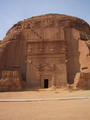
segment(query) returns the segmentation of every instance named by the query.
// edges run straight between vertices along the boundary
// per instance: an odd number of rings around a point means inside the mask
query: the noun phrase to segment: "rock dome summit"
[[[65,87],[68,85],[72,85],[73,83],[73,88],[84,88],[82,89],[90,88],[90,27],[88,23],[83,20],[79,18],[66,15],[58,14],[46,14],[48,15],[43,15],[29,18],[19,22],[12,27],[7,33],[5,37],[0,43],[0,90],[16,90],[23,89],[23,83],[24,81],[24,86],[26,86],[31,89],[49,88],[54,87],[58,88]]]

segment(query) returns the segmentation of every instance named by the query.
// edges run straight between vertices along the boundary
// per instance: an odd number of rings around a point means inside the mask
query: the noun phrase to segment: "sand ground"
[[[89,98],[87,99],[75,100],[71,100],[53,101],[46,101],[22,102],[0,102],[0,120],[90,120],[90,90],[86,90],[72,91],[57,89],[59,90],[51,91],[53,90],[48,90],[32,91],[14,92],[0,92],[0,99],[16,99],[29,98],[33,99],[38,98],[54,98],[71,97],[78,97],[85,96]]]

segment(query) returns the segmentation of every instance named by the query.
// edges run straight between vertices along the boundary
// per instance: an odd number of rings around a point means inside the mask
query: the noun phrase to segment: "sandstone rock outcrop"
[[[78,75],[77,80],[76,78],[73,86],[74,89],[90,89],[90,73],[81,73],[83,72],[79,73],[78,73],[77,77]]]
[[[0,73],[7,70],[12,71],[19,71],[22,77],[22,80],[26,82],[27,83],[29,88],[45,88],[54,86],[57,87],[66,86],[68,82],[68,84],[72,84],[76,81],[75,78],[79,80],[79,77],[76,77],[78,73],[89,73],[90,71],[90,49],[89,45],[90,37],[90,26],[83,20],[82,19],[70,16],[57,14],[50,14],[46,15],[43,15],[26,19],[23,21],[21,21],[14,25],[7,33],[5,37],[1,43],[0,41]]]
[[[22,85],[21,81],[21,79],[22,81],[21,76],[18,71],[3,71],[1,72],[0,85],[0,91],[9,91],[22,90]]]

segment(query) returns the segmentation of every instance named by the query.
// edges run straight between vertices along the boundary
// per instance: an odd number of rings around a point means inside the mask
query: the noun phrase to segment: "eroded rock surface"
[[[7,33],[5,37],[1,43],[0,41],[0,72],[8,70],[11,71],[19,71],[22,77],[22,80],[26,82],[29,88],[38,88],[53,87],[51,86],[57,87],[66,86],[67,84],[71,84],[76,83],[77,79],[79,80],[79,77],[77,77],[77,74],[82,72],[85,73],[90,73],[90,49],[89,45],[90,37],[90,26],[83,20],[79,18],[74,17],[60,14],[50,14],[46,15],[43,15],[26,19],[15,24]],[[5,78],[1,80],[6,84],[10,84],[12,83],[5,82]],[[10,78],[7,80],[6,81],[10,81]]]
[[[0,91],[9,91],[22,90],[23,86],[22,88],[22,82],[20,81],[22,81],[20,73],[17,71],[3,71],[1,72],[0,85]]]

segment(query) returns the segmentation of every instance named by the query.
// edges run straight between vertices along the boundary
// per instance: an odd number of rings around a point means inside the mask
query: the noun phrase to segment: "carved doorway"
[[[44,79],[44,88],[48,88],[48,79]]]
[[[51,75],[41,75],[41,83],[40,84],[41,88],[50,88],[52,85],[52,79]]]

